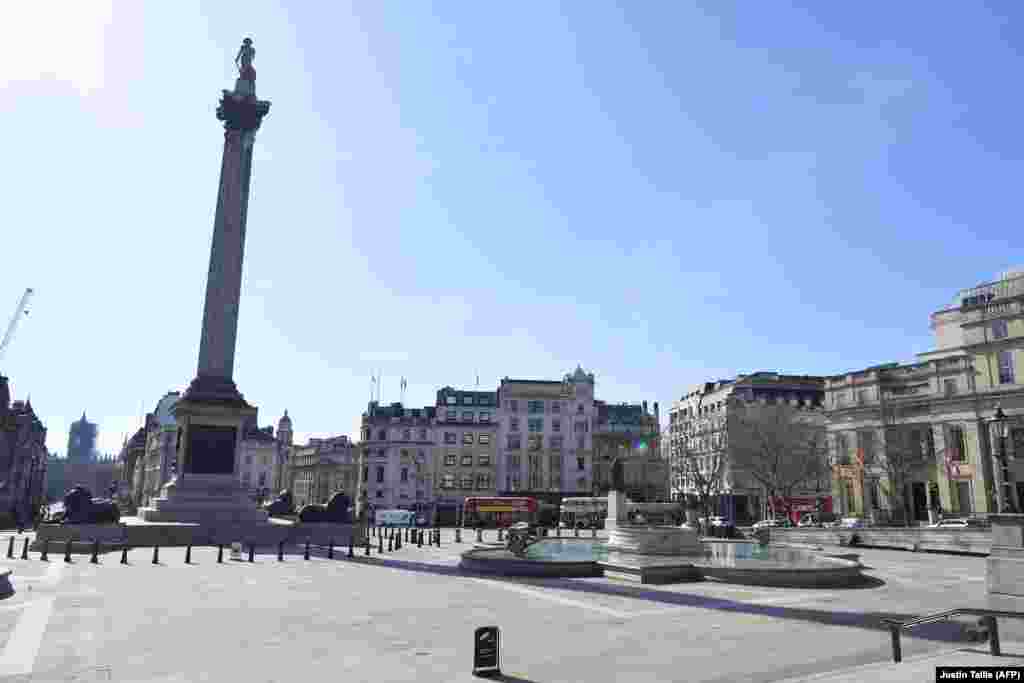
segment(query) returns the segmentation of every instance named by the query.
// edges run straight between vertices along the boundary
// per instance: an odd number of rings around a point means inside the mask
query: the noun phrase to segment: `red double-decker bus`
[[[525,497],[468,497],[463,502],[461,518],[462,524],[466,528],[487,527],[507,527],[519,522],[536,523],[538,511],[538,502],[535,498]]]

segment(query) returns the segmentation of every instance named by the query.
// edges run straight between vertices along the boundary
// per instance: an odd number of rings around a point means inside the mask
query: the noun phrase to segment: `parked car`
[[[839,528],[863,528],[867,526],[867,524],[863,518],[857,517],[846,517],[841,520],[839,524]]]
[[[719,516],[713,516],[711,517],[702,518],[700,521],[704,526],[709,527],[720,527],[730,525],[727,519],[723,517]]]
[[[783,517],[779,518],[761,520],[753,525],[753,529],[755,530],[763,528],[789,528],[794,526],[792,521],[788,518]]]
[[[929,528],[981,528],[986,525],[980,520],[969,518],[951,518],[941,520],[933,524],[929,525]]]
[[[832,525],[839,520],[839,516],[832,513],[823,513],[809,513],[804,515],[799,522],[798,527],[827,527]]]

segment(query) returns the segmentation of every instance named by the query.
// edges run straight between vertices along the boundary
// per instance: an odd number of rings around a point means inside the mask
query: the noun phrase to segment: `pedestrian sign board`
[[[499,652],[500,639],[499,628],[494,626],[475,628],[474,637],[474,655],[473,674],[477,676],[493,676],[500,675]]]

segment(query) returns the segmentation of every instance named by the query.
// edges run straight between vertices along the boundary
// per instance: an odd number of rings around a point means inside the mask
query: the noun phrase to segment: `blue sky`
[[[8,6],[0,31],[0,180],[4,188],[1,311],[5,321],[26,286],[37,289],[36,300],[3,362],[17,398],[28,394],[49,428],[49,448],[63,453],[69,423],[85,411],[100,424],[102,449],[112,452],[165,391],[183,388],[194,375],[222,137],[214,112],[220,90],[234,84],[233,58],[243,36],[255,39],[258,94],[274,103],[257,137],[235,379],[266,425],[289,408],[299,437],[355,432],[375,368],[384,369],[383,399],[398,400],[400,376],[408,377],[407,404],[428,405],[441,385],[495,387],[502,376],[556,379],[579,363],[597,375],[599,397],[613,401],[660,401],[664,409],[692,383],[760,369],[829,374],[912,356],[932,346],[927,315],[951,302],[956,291],[1024,262],[1017,225],[1022,172],[1021,11],[1017,3],[529,2],[520,4],[399,2],[46,2]]]

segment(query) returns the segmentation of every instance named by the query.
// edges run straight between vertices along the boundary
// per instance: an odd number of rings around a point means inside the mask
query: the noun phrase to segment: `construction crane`
[[[28,304],[34,292],[33,288],[27,288],[24,293],[7,328],[6,332],[0,345],[0,359],[2,359],[13,337],[21,318],[28,315]]]

